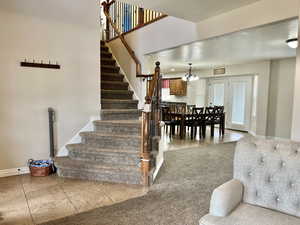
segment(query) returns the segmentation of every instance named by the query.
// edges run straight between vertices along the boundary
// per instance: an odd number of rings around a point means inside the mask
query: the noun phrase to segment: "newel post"
[[[152,106],[152,101],[155,94],[157,94],[157,86],[158,82],[157,82],[160,75],[160,64],[158,61],[156,64],[155,73],[152,80],[150,82],[149,88],[147,89],[147,93],[145,99],[145,103],[144,108],[142,114],[142,132],[141,153],[141,167],[143,178],[143,183],[146,187],[150,185],[150,180],[149,174],[151,169],[152,153],[151,155],[152,148],[151,140],[152,142],[151,126],[151,120],[154,119],[155,121],[155,113],[156,109],[153,113]]]
[[[110,0],[107,0],[101,3],[103,7],[104,13],[105,15],[105,13],[109,14],[110,6],[110,5],[114,3],[115,2],[110,2]],[[108,41],[110,38],[110,30],[109,19],[110,18],[106,17],[106,27],[105,31],[106,35],[106,40]]]

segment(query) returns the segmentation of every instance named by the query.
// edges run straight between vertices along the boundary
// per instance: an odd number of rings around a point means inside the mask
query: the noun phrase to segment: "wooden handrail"
[[[128,34],[144,27],[158,21],[159,20],[163,19],[164,18],[168,16],[166,15],[162,15],[148,22],[141,25],[139,25],[136,27],[128,31],[122,33],[122,34],[124,37]],[[114,37],[113,37],[106,41],[110,42],[120,37],[118,36]]]
[[[144,185],[148,186],[150,184],[149,175],[151,168],[152,155],[151,154],[152,148],[151,150],[153,138],[151,131],[154,130],[154,136],[160,136],[160,103],[161,99],[160,84],[161,80],[160,69],[160,63],[156,62],[155,72],[152,78],[149,82],[150,82],[145,99],[145,104],[144,109],[142,113],[142,125],[141,160],[141,168],[143,176],[143,181]],[[156,102],[153,102],[155,98]]]
[[[118,36],[123,44],[127,50],[131,57],[134,61],[136,65],[136,75],[142,75],[141,70],[141,64],[137,57],[132,49],[126,41],[123,35],[118,29],[113,22],[111,17],[109,14],[109,9],[110,5],[114,3],[116,1],[114,0],[113,1],[109,3],[103,2],[102,4],[104,8],[104,13],[108,21],[111,25],[115,31],[118,35]]]

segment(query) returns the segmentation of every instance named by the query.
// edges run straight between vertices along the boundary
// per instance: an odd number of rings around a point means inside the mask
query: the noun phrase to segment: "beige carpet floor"
[[[210,145],[202,147],[186,149],[175,151],[165,152],[165,163],[160,172],[155,184],[151,188],[148,194],[142,197],[133,199],[114,205],[100,208],[87,212],[57,220],[45,223],[42,225],[197,225],[200,218],[208,212],[209,206],[210,196],[214,188],[231,179],[232,177],[233,158],[235,143],[228,143],[224,144]]]

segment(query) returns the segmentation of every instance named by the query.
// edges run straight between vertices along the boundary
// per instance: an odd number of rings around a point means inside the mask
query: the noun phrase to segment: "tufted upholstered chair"
[[[228,182],[215,189],[211,198],[209,214],[200,219],[200,225],[300,225],[300,143],[290,141],[269,139],[258,137],[247,137],[238,142],[236,148],[234,162],[234,178]]]

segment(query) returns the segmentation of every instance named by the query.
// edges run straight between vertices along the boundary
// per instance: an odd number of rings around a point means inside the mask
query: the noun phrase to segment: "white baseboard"
[[[91,120],[81,129],[72,137],[70,141],[69,141],[62,147],[60,149],[56,155],[57,156],[59,157],[68,156],[68,151],[66,147],[66,145],[70,144],[74,144],[82,142],[81,141],[80,132],[92,131],[94,130],[93,121],[98,120],[100,120],[100,116],[93,116],[89,119]]]
[[[6,177],[20,175],[25,174],[29,174],[30,172],[28,167],[21,167],[19,168],[14,168],[2,170],[0,170],[0,177]]]
[[[253,131],[248,131],[249,134],[253,136],[257,136],[255,132]]]
[[[158,173],[160,170],[162,166],[164,161],[164,157],[162,157],[157,163],[153,176],[153,182],[154,182],[158,174]]]

